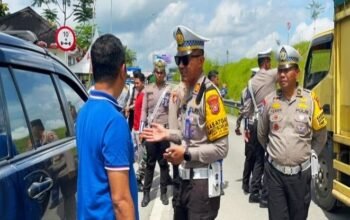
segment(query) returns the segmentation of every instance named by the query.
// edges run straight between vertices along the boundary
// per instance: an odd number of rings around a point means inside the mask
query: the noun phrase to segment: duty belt
[[[208,169],[207,167],[201,168],[183,168],[180,164],[179,169],[179,175],[183,180],[196,179],[208,179]],[[193,174],[192,178],[191,176],[191,171]]]
[[[269,154],[268,158],[268,162],[276,169],[282,173],[286,175],[294,175],[299,173],[300,172],[307,170],[310,166],[311,164],[310,159],[307,160],[301,164],[296,166],[284,166],[280,165],[271,158]]]

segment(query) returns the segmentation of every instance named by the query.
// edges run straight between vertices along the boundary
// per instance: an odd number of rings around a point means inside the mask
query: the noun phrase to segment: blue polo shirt
[[[78,153],[78,196],[77,200],[78,206],[78,219],[115,219],[111,197],[109,184],[107,170],[129,170],[129,186],[124,187],[129,187],[134,203],[136,219],[138,216],[137,186],[135,172],[133,167],[134,157],[133,146],[128,125],[122,114],[115,98],[108,94],[97,90],[91,90],[89,99],[81,109],[78,115],[76,126],[77,143]]]

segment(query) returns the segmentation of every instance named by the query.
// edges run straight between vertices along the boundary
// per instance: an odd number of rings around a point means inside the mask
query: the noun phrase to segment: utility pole
[[[229,50],[227,50],[226,53],[226,64],[228,64],[229,56]]]
[[[289,44],[290,31],[291,27],[291,22],[288,21],[287,24],[288,36],[288,40],[287,41],[289,46],[290,42]]]
[[[113,19],[112,8],[112,0],[110,2],[110,34],[112,34],[112,26],[113,20],[112,17]]]

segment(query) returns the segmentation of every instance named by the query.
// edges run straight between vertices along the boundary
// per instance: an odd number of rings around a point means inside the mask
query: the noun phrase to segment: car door
[[[7,125],[6,154],[4,161],[4,166],[0,167],[0,187],[1,191],[0,200],[1,218],[8,219],[75,219],[76,189],[76,147],[72,123],[74,119],[67,107],[68,103],[60,82],[56,80],[57,76],[50,72],[28,69],[0,67],[0,87],[3,91],[2,100],[4,108],[3,113]],[[81,96],[77,95],[74,103],[83,102]],[[8,191],[3,195],[3,189]],[[11,151],[11,145],[15,150]]]

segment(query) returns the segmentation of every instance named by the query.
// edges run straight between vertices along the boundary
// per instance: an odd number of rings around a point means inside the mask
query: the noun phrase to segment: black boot
[[[141,203],[141,207],[146,207],[150,201],[150,192],[144,192],[144,196]]]
[[[166,193],[162,193],[160,197],[161,200],[163,205],[168,205],[169,203],[169,201]]]
[[[260,201],[260,197],[259,193],[251,193],[249,197],[249,202],[252,203],[259,203]]]

